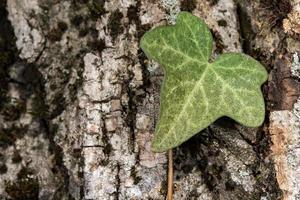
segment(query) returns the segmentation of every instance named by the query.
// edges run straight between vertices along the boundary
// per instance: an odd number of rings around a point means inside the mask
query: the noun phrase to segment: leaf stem
[[[168,185],[167,196],[167,200],[173,200],[173,153],[171,148],[169,151],[168,149]]]

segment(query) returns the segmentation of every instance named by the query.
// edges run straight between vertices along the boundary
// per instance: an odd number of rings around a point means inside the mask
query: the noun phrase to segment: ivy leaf
[[[154,141],[152,147],[154,151],[161,152],[176,147],[207,127],[217,119],[223,116],[227,116],[246,126],[253,127],[261,125],[264,119],[265,111],[264,101],[261,90],[261,86],[267,79],[267,73],[265,69],[259,62],[244,54],[238,53],[226,53],[217,57],[213,63],[209,61],[212,51],[212,36],[208,28],[204,22],[195,16],[187,12],[182,12],[177,16],[176,25],[158,27],[146,33],[141,40],[141,47],[148,57],[162,64],[165,72],[165,77],[161,89],[160,112],[158,123],[156,127]]]

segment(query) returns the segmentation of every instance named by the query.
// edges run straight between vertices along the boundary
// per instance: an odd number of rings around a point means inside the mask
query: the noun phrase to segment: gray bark
[[[173,22],[179,10],[187,10],[200,17],[208,24],[214,36],[214,58],[224,52],[244,52],[261,61],[270,73],[268,82],[263,87],[267,110],[265,123],[257,128],[244,127],[224,117],[174,150],[175,186],[174,199],[189,199],[253,200],[278,199],[295,200],[300,199],[300,154],[299,150],[300,114],[299,54],[300,44],[298,15],[300,9],[299,0],[257,1],[235,0],[156,0],[152,1],[142,0],[78,0],[53,1],[43,0],[7,0],[0,3],[0,183],[0,199],[165,199],[166,189],[167,158],[165,153],[153,153],[150,148],[159,109],[159,92],[163,74],[161,66],[147,59],[139,47],[139,40],[145,32],[153,27]]]

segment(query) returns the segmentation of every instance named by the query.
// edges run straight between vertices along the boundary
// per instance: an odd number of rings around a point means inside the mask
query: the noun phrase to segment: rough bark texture
[[[214,35],[214,57],[223,52],[244,52],[261,61],[270,73],[268,81],[263,87],[268,111],[264,125],[258,128],[246,128],[227,118],[222,118],[208,128],[174,150],[175,176],[175,188],[174,199],[269,200],[281,199],[290,200],[300,199],[300,100],[299,67],[300,35],[299,22],[300,0],[177,0],[77,0],[54,1],[42,0],[1,0],[0,6],[0,199],[164,199],[166,195],[166,177],[167,161],[166,154],[151,153],[150,147],[159,108],[159,92],[163,74],[160,66],[147,59],[139,47],[139,41],[144,32],[155,26],[173,22],[179,9],[189,11],[205,20]]]

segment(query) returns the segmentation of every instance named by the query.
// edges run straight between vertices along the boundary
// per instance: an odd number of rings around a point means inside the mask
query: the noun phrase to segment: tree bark
[[[85,199],[89,200],[116,199],[165,199],[167,194],[167,153],[153,153],[150,148],[159,109],[159,98],[160,86],[164,75],[161,66],[147,58],[138,46],[142,35],[153,27],[174,22],[177,13],[181,10],[189,11],[203,19],[212,31],[214,39],[213,59],[224,52],[243,52],[260,61],[269,72],[269,80],[263,87],[267,111],[265,122],[260,128],[246,128],[227,118],[222,118],[173,151],[174,163],[174,199],[233,200],[274,200],[278,199],[295,200],[300,198],[300,97],[300,68],[299,63],[300,35],[300,4],[299,0],[180,0],[77,0],[52,1],[44,0],[5,0],[0,3],[0,199]]]

